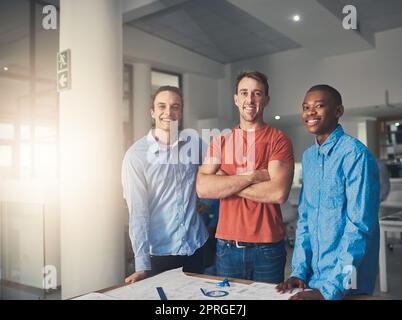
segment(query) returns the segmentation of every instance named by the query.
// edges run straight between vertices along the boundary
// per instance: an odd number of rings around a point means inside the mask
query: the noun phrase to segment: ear
[[[236,93],[234,96],[234,102],[237,107],[239,107],[238,102],[238,97]]]
[[[344,112],[344,106],[342,105],[338,105],[336,109],[336,116],[338,120],[343,114]]]
[[[153,118],[153,120],[155,116],[154,115],[154,110],[151,106],[150,110],[151,118]]]
[[[270,97],[268,94],[265,99],[264,109],[269,103],[270,101]]]

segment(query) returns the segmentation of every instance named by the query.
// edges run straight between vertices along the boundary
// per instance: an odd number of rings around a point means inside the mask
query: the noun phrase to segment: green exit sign
[[[71,51],[70,49],[57,53],[57,88],[59,92],[71,89]]]

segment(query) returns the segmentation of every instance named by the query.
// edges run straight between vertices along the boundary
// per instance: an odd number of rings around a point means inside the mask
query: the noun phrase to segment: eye
[[[260,97],[262,96],[262,93],[258,91],[258,92],[255,93],[255,96]]]
[[[239,95],[243,96],[247,96],[247,92],[243,91],[239,93],[241,94]]]

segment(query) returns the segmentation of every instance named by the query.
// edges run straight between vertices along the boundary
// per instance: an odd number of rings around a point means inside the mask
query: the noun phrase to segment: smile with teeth
[[[319,120],[320,119],[310,119],[306,121],[307,125],[309,126],[313,126],[317,124],[318,124]]]
[[[248,112],[252,112],[257,108],[253,107],[244,107],[244,110]]]

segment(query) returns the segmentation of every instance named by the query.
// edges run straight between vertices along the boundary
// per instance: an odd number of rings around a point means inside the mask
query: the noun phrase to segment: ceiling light
[[[9,68],[5,66],[3,69],[4,71],[8,71],[9,69]]]
[[[395,126],[398,127],[400,126],[400,123],[395,123]]]
[[[276,117],[275,115],[275,118],[276,120],[280,120],[281,118],[281,117],[277,115]]]
[[[293,15],[292,20],[296,22],[299,22],[301,19],[300,15]]]

